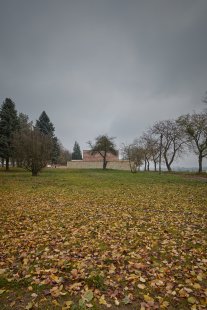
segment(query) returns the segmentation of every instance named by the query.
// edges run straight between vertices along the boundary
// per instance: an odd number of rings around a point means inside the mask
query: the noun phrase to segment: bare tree
[[[190,147],[198,157],[199,170],[199,173],[202,172],[202,161],[204,157],[207,157],[207,113],[203,113],[197,114],[198,113],[194,113],[191,115],[189,114],[179,117],[178,121],[183,128],[187,139],[189,147]]]
[[[159,161],[159,145],[158,138],[152,134],[154,133],[149,130],[143,134],[139,140],[141,145],[142,145],[145,157],[145,170],[148,170],[149,172],[149,167],[150,161],[153,161],[154,165],[154,169],[156,172],[157,168],[157,165]]]
[[[182,129],[178,122],[173,120],[164,120],[166,121],[162,121],[155,123],[151,130],[158,139],[162,133],[162,154],[168,171],[172,170],[171,166],[175,159],[180,156],[184,150],[184,147],[186,143],[186,137],[184,137]]]
[[[144,158],[144,151],[141,146],[138,145],[135,140],[135,142],[134,143],[127,145],[128,144],[124,144],[122,150],[124,160],[125,159],[129,160],[130,169],[132,173],[134,173],[140,170],[141,165],[143,164]]]
[[[67,165],[67,162],[71,160],[72,158],[72,153],[68,150],[65,148],[64,147],[61,142],[62,141],[58,141],[60,148],[60,154],[58,160],[58,164],[63,165]]]
[[[116,155],[118,154],[117,150],[115,149],[115,145],[113,141],[115,139],[112,137],[108,137],[108,135],[99,135],[95,140],[95,144],[91,144],[93,143],[90,141],[88,143],[91,148],[91,154],[93,155],[98,153],[99,154],[100,154],[103,159],[103,169],[105,170],[107,166],[107,154],[111,154]]]
[[[40,132],[39,128],[33,128],[30,122],[27,127],[21,128],[15,133],[14,138],[15,154],[17,159],[21,166],[27,170],[32,172],[32,176],[37,176],[41,169],[45,167],[47,163],[50,158],[53,144],[51,137]]]

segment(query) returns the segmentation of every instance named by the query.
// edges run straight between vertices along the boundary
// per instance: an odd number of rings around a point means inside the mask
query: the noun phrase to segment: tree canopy
[[[88,142],[88,143],[91,148],[91,153],[92,155],[97,153],[100,154],[103,159],[103,169],[106,169],[107,165],[107,154],[111,154],[116,155],[118,154],[118,150],[117,152],[116,147],[114,141],[115,138],[114,137],[110,137],[107,135],[99,135],[99,136],[95,138],[95,142],[93,145],[91,141]]]
[[[36,122],[36,126],[40,131],[41,132],[47,135],[50,135],[52,138],[54,135],[55,128],[53,124],[50,120],[50,119],[46,113],[47,112],[43,111],[40,116],[38,120]]]

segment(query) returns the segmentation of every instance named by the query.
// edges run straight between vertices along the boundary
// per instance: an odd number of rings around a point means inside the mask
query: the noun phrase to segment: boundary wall
[[[76,160],[72,161],[68,161],[67,164],[67,168],[72,169],[102,169],[103,165],[103,163],[99,161],[93,162],[95,161],[89,161]],[[107,163],[107,168],[110,169],[121,170],[125,170],[130,171],[130,168],[129,161],[125,160],[119,160],[117,161],[112,161]]]

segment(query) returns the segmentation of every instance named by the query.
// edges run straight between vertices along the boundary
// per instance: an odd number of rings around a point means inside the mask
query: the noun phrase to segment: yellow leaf
[[[196,303],[196,299],[193,297],[189,297],[188,300],[189,303],[194,304]]]
[[[169,306],[169,302],[168,301],[164,301],[161,305],[161,308],[167,308]]]
[[[200,289],[201,287],[199,283],[194,283],[193,287],[196,289]]]
[[[0,275],[6,272],[6,269],[0,269]]]
[[[0,295],[4,293],[6,290],[0,290]]]
[[[33,304],[31,302],[29,303],[28,304],[25,308],[27,310],[29,310],[33,308]]]
[[[102,295],[99,300],[99,304],[106,305],[107,305],[107,303],[105,299],[105,297],[106,296]]]
[[[150,303],[154,303],[154,299],[148,295],[144,295],[144,299],[147,303],[150,302]]]
[[[203,280],[202,275],[203,274],[199,274],[197,277],[198,282],[199,281],[202,281]]]

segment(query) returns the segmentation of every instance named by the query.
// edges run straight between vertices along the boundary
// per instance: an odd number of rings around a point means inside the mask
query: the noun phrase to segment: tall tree
[[[22,142],[20,138],[23,134],[27,134],[27,133],[32,127],[32,121],[29,121],[29,119],[28,115],[21,113],[20,113],[18,117],[18,126],[14,134],[13,138],[14,152],[14,156],[18,167],[22,167],[22,163],[21,160],[23,156],[24,149],[23,148],[24,145],[21,144]],[[20,134],[21,132],[21,135]]]
[[[189,146],[194,152],[198,157],[199,170],[198,168],[199,173],[202,172],[202,162],[204,157],[207,157],[207,113],[194,113],[191,115],[189,114],[181,116],[178,120],[178,121],[184,129],[185,134],[188,140],[188,144]]]
[[[6,98],[1,107],[0,112],[0,157],[4,160],[5,158],[6,162],[6,169],[8,172],[9,168],[9,160],[13,155],[13,145],[12,143],[13,139],[13,135],[18,126],[18,121],[17,112],[15,108],[15,104],[10,98]]]
[[[186,137],[184,137],[182,128],[181,127],[177,121],[171,120],[165,120],[163,121],[158,122],[151,128],[151,132],[156,136],[154,137],[159,138],[161,134],[162,136],[162,154],[168,171],[172,170],[171,166],[175,159],[182,154],[183,151],[186,144]]]
[[[52,165],[56,165],[58,162],[60,155],[61,150],[60,149],[60,145],[58,140],[57,137],[54,136],[52,139],[52,144],[51,157],[51,161]]]
[[[99,154],[100,154],[103,159],[103,169],[105,170],[107,166],[107,154],[111,154],[116,155],[118,154],[117,150],[116,150],[114,142],[113,143],[114,138],[107,135],[100,135],[95,139],[95,143],[93,145],[91,141],[88,142],[88,143],[91,148],[91,154],[93,155],[98,153]]]
[[[36,126],[40,131],[41,132],[46,135],[48,135],[52,137],[54,136],[54,134],[55,128],[53,124],[50,120],[50,119],[46,113],[47,112],[43,111],[40,116],[38,120],[36,122]]]
[[[75,141],[72,154],[72,160],[82,160],[82,156],[81,152],[80,147],[77,141]]]
[[[49,159],[51,162],[51,164],[56,165],[58,161],[58,158],[60,154],[60,147],[58,143],[58,140],[54,133],[55,132],[55,128],[53,124],[48,116],[45,111],[43,111],[40,116],[38,120],[36,122],[36,126],[42,134],[46,135],[51,138],[52,142],[51,154]]]

